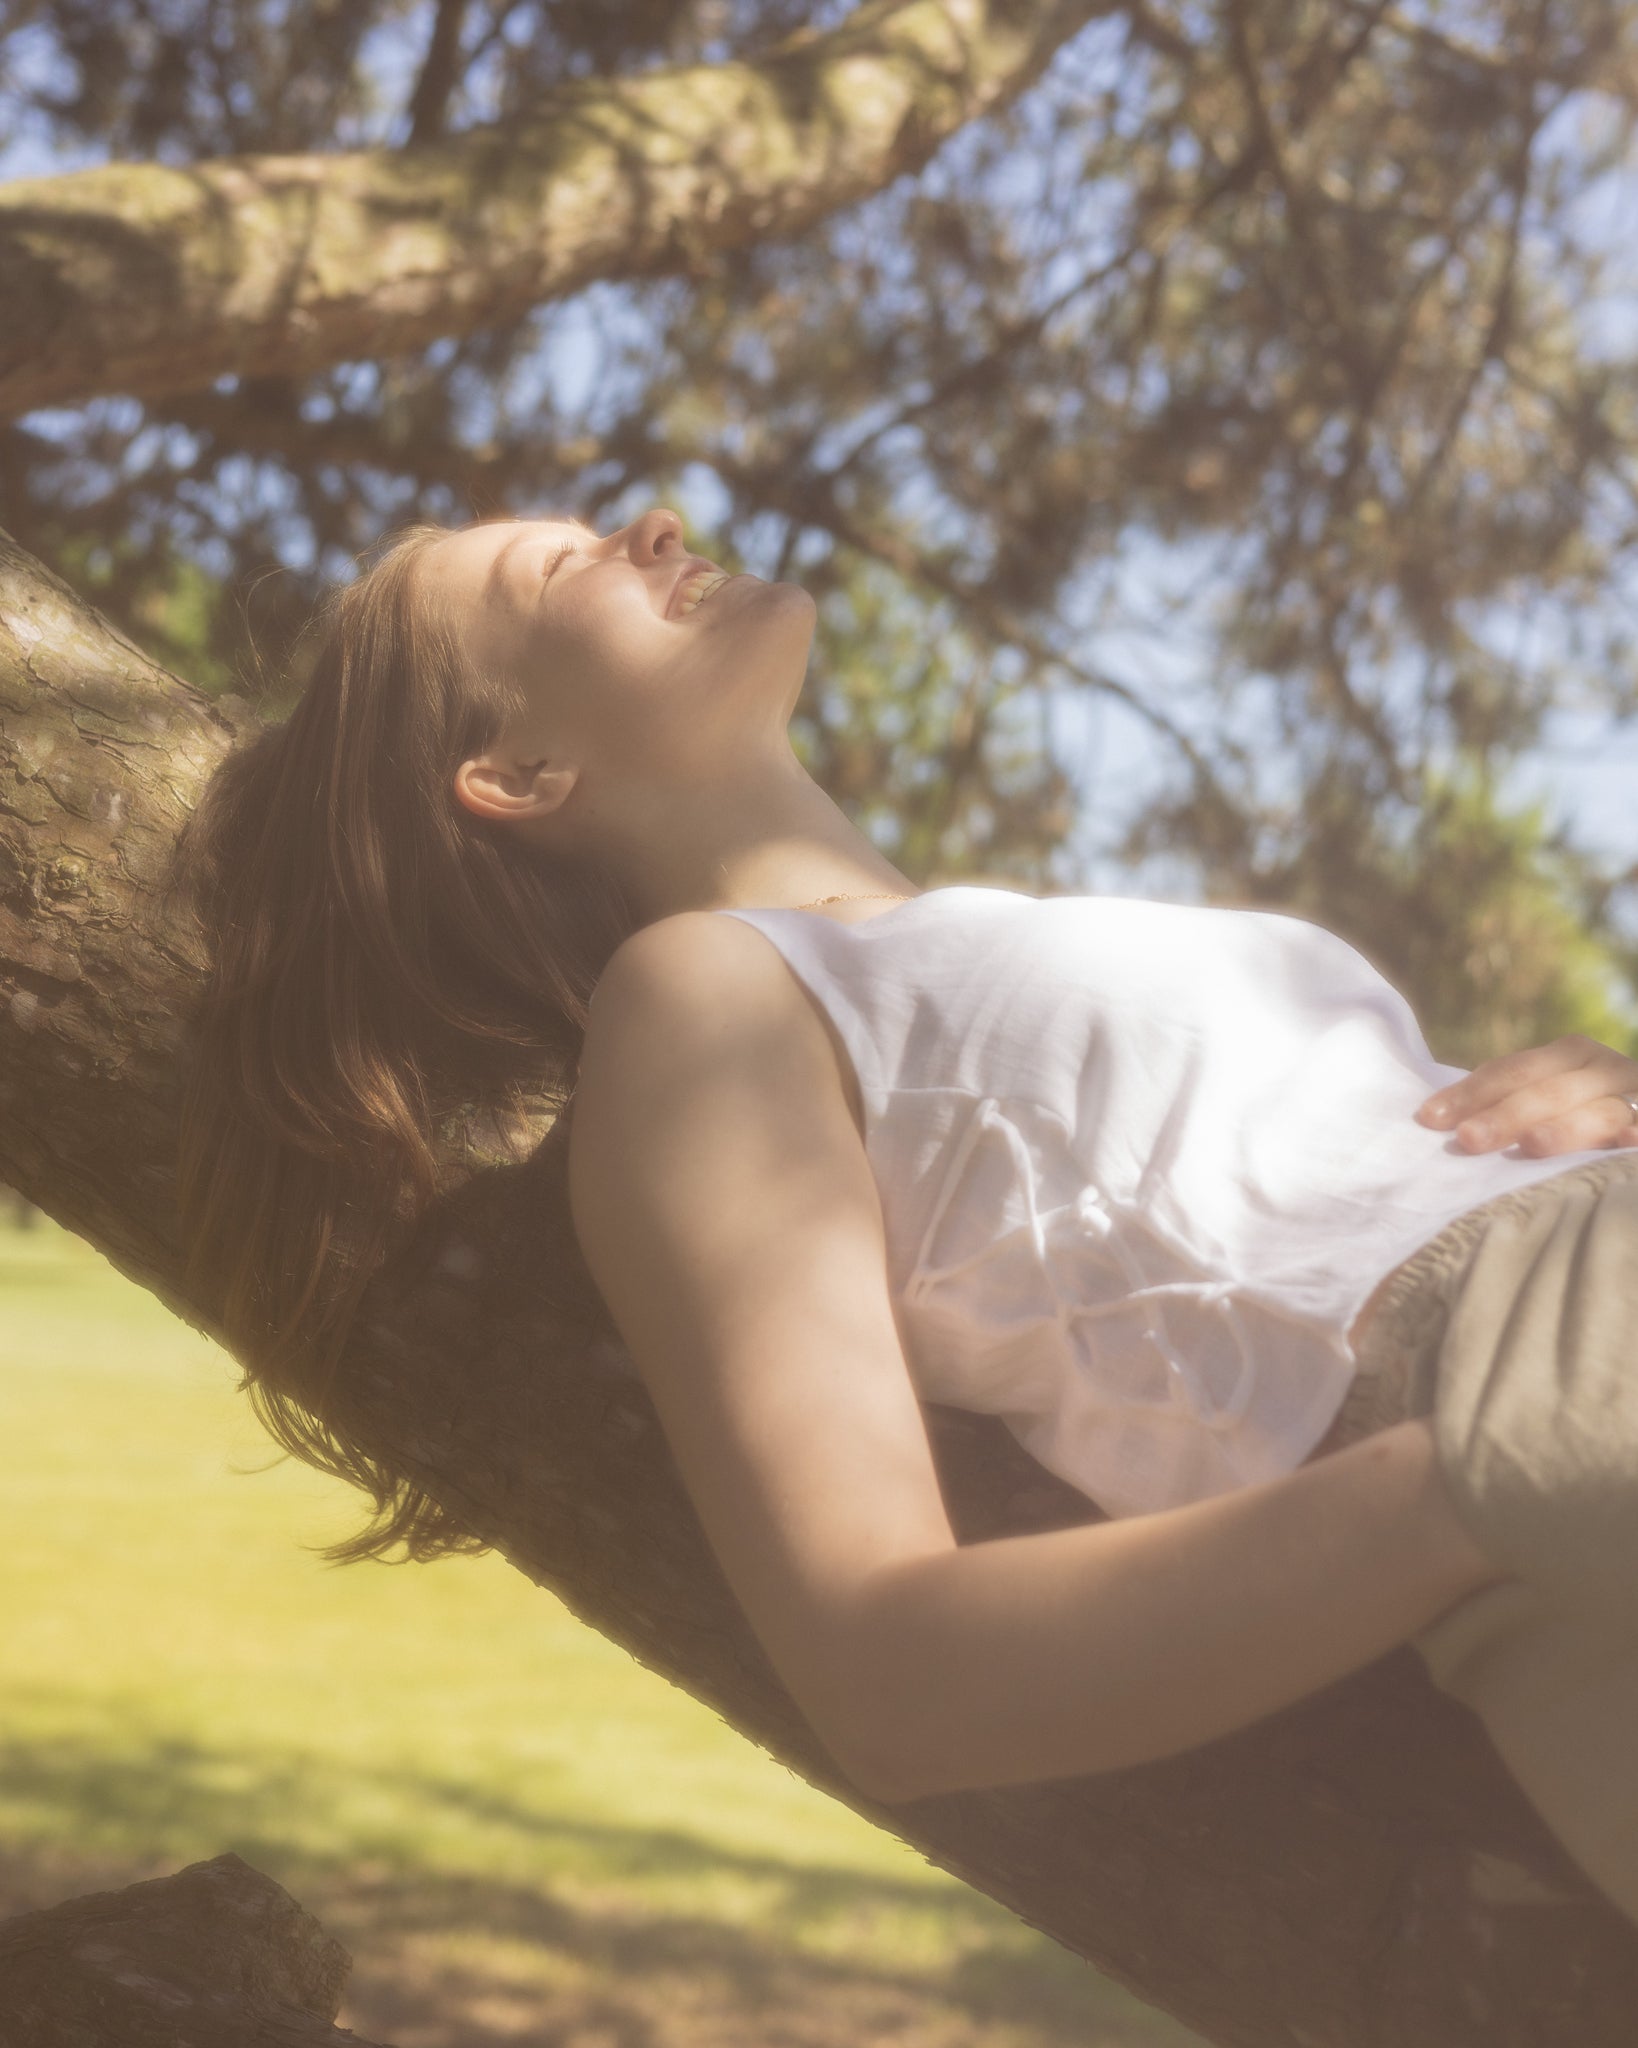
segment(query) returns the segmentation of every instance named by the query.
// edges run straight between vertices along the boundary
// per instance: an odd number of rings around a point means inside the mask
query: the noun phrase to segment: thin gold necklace
[[[862,892],[851,894],[846,893],[834,895],[793,906],[797,908],[812,908],[839,901],[856,900],[889,900],[900,901],[915,900],[912,894],[885,892]]]

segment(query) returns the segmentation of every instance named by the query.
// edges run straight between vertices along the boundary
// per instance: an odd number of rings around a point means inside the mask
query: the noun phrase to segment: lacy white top
[[[855,1069],[886,1230],[889,1284],[913,1380],[923,1398],[1001,1415],[1034,1456],[1115,1516],[1163,1509],[1293,1470],[1317,1444],[1340,1406],[1355,1365],[1345,1334],[1376,1283],[1458,1215],[1504,1192],[1605,1155],[1468,1155],[1412,1119],[1418,1103],[1461,1071],[1435,1063],[1405,1001],[1351,946],[1318,926],[1285,915],[966,887],[939,888],[851,926],[803,909],[726,910],[765,934],[831,1019]]]

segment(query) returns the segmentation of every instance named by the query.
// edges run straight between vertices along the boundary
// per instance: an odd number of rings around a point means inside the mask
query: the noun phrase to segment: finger
[[[1577,1070],[1608,1050],[1594,1040],[1572,1034],[1542,1046],[1506,1055],[1482,1063],[1462,1079],[1432,1094],[1417,1111],[1418,1120],[1433,1128],[1451,1129],[1519,1090],[1545,1081],[1556,1075]]]
[[[1596,1066],[1587,1065],[1511,1093],[1475,1115],[1463,1119],[1454,1132],[1458,1144],[1468,1152],[1493,1151],[1522,1141],[1526,1132],[1536,1128],[1545,1129],[1577,1113],[1605,1109],[1594,1118],[1600,1134],[1596,1142],[1603,1143],[1610,1127],[1607,1109],[1615,1091]]]
[[[1521,1150],[1533,1157],[1547,1157],[1575,1151],[1630,1145],[1638,1140],[1638,1127],[1629,1104],[1623,1099],[1605,1095],[1579,1107],[1568,1114],[1526,1127],[1517,1140]]]

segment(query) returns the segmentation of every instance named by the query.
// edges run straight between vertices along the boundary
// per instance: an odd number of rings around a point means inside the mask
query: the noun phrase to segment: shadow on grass
[[[14,1817],[0,1855],[0,1916],[139,1879],[230,1848],[283,1884],[353,1952],[356,1970],[343,2022],[402,2048],[493,2048],[523,2042],[586,2048],[811,2048],[887,2040],[918,2048],[1173,2048],[1193,2039],[976,1894],[739,1850],[687,1832],[553,1814],[539,1796],[511,1801],[458,1778],[380,1769],[343,1770],[332,1758],[227,1755],[204,1744],[127,1729],[0,1745],[0,1808]],[[486,1844],[509,1876],[484,1877]]]

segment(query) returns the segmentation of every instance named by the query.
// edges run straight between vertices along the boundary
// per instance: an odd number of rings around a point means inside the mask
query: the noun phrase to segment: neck
[[[608,854],[641,924],[685,910],[741,906],[796,907],[830,895],[917,894],[917,886],[894,867],[791,756],[788,770],[705,790],[665,791],[630,806],[641,828],[608,836]]]

